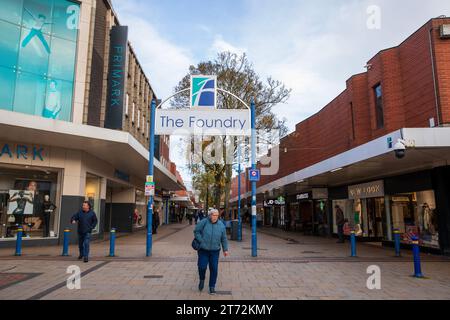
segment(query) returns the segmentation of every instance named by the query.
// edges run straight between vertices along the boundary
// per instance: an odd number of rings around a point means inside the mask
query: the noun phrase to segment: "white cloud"
[[[222,35],[219,34],[214,37],[214,40],[210,49],[210,53],[214,58],[218,53],[226,51],[240,55],[248,51],[246,50],[248,49],[238,47],[233,45],[230,43],[224,40]]]

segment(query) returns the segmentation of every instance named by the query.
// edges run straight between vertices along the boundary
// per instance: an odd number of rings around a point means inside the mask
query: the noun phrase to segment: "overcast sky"
[[[380,50],[398,45],[407,37],[423,25],[431,18],[443,15],[450,16],[450,4],[448,0],[327,0],[323,1],[303,0],[168,0],[160,1],[138,0],[111,0],[121,24],[129,26],[129,39],[158,97],[163,98],[169,96],[180,79],[187,73],[189,65],[214,58],[219,51],[246,52],[256,71],[262,76],[272,76],[293,90],[288,103],[275,107],[274,112],[281,118],[287,118],[290,131],[294,130],[295,124],[317,112],[345,89],[345,81],[354,74],[365,71],[366,62]],[[178,158],[179,150],[172,144],[171,158],[182,168],[184,162]],[[191,177],[182,169],[182,176],[187,182]],[[379,22],[374,7],[380,9]]]

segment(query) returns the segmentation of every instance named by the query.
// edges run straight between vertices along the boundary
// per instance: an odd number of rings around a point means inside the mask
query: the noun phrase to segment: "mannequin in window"
[[[50,196],[49,195],[45,195],[44,197],[44,201],[42,205],[43,217],[43,237],[49,237],[49,234],[50,220],[56,207],[50,200]]]
[[[432,223],[432,211],[428,204],[427,203],[424,203],[423,207],[422,205],[422,212],[424,224],[424,229],[425,231],[430,233],[432,231],[431,229],[433,228]]]

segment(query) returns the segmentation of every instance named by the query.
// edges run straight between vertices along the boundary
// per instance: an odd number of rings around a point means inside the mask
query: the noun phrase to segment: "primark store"
[[[99,220],[93,238],[100,238],[113,227],[120,232],[131,232],[146,225],[146,198],[143,191],[148,165],[149,125],[149,102],[157,98],[127,38],[128,30],[126,26],[121,26],[109,0],[1,0],[0,21],[0,158],[0,247],[14,246],[17,228],[24,227],[24,246],[35,246],[61,243],[64,228],[72,228],[71,237],[75,241],[76,232],[68,219],[79,210],[84,199],[90,201]],[[169,137],[157,136],[155,158],[156,206],[163,207],[161,194],[185,188],[178,180],[169,159]]]

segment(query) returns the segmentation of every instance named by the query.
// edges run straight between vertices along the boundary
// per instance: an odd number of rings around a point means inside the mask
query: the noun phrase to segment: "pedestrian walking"
[[[228,244],[225,225],[219,222],[219,211],[216,209],[211,209],[208,217],[201,221],[195,228],[194,232],[195,238],[200,242],[200,248],[198,251],[198,259],[199,283],[198,290],[202,291],[204,287],[206,272],[208,265],[210,270],[209,287],[209,293],[214,296],[215,292],[216,280],[217,282],[219,257],[221,249],[222,247],[224,256],[228,256]]]
[[[157,209],[153,211],[152,222],[152,232],[153,234],[157,234],[157,229],[159,226],[160,222],[159,213],[159,209]]]
[[[337,243],[343,243],[345,242],[344,237],[344,227],[345,221],[344,214],[342,210],[339,205],[337,205],[335,206],[336,212],[336,222],[338,230],[338,235],[339,241],[338,239]]]
[[[195,225],[197,225],[199,216],[198,213],[197,209],[194,213],[194,217]]]
[[[84,201],[82,205],[82,209],[78,212],[72,216],[71,221],[72,224],[78,223],[78,229],[79,255],[78,259],[80,260],[84,258],[84,262],[88,262],[89,252],[89,248],[92,230],[96,227],[98,221],[95,213],[92,209],[91,205],[88,201]]]

